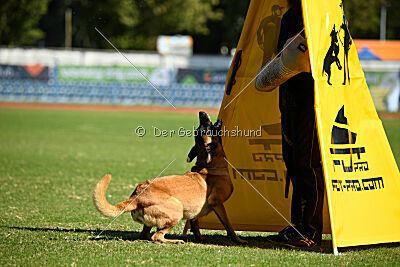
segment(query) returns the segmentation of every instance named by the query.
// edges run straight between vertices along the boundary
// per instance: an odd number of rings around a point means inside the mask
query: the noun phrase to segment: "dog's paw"
[[[242,239],[238,237],[232,241],[235,242],[235,243],[243,245],[248,244],[248,241]]]
[[[139,236],[138,240],[147,241],[152,241],[151,237],[149,236]]]
[[[161,243],[168,244],[166,243],[173,244],[185,244],[185,241],[184,240],[176,239],[168,239],[162,238],[164,239],[152,240],[156,243]]]
[[[205,242],[207,239],[206,238],[200,235],[201,236],[195,236],[195,242],[200,242],[198,243]]]
[[[185,241],[183,240],[178,239],[174,240],[172,240],[166,239],[167,244],[168,243],[177,244],[185,244]]]

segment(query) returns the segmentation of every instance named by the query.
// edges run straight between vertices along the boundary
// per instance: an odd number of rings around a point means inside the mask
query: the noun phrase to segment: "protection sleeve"
[[[287,41],[280,57],[276,57],[261,68],[256,77],[255,84],[256,89],[260,91],[271,91],[275,88],[294,76],[302,72],[310,72],[309,52],[306,45],[306,41],[300,34]]]
[[[267,91],[267,92],[271,91],[292,77],[298,74],[300,72],[289,69],[285,66],[282,61],[281,57],[278,57],[273,60],[269,62],[269,64],[264,67],[258,72],[255,84],[256,89],[262,91]]]

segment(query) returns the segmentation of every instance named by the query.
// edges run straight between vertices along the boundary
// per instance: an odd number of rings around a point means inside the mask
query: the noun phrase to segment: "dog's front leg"
[[[204,241],[207,239],[203,237],[200,232],[199,222],[198,219],[193,219],[191,220],[187,220],[184,228],[183,235],[186,235],[188,230],[190,229],[193,234],[194,234],[196,241],[200,241],[198,242]]]
[[[232,241],[233,241],[239,244],[247,244],[248,242],[238,237],[234,231],[230,223],[225,209],[223,205],[224,204],[217,204],[217,205],[213,207],[213,209],[219,219],[227,231],[228,235],[231,237]]]

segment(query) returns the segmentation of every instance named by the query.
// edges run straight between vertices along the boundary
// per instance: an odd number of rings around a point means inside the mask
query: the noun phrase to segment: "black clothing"
[[[295,108],[308,107],[313,109],[314,105],[314,81],[310,73],[300,73],[287,81],[280,86],[279,97],[279,103],[280,109],[285,108]],[[282,17],[277,49],[279,53],[283,49],[285,44],[288,39],[293,37],[299,33],[304,27],[301,12],[290,8]]]
[[[317,243],[320,243],[322,234],[322,215],[324,195],[324,185],[316,125],[315,122],[314,99],[314,81],[310,73],[300,73],[281,85],[279,90],[279,105],[281,113],[282,137],[282,149],[284,161],[288,171],[288,175],[293,185],[293,190],[291,210],[291,221],[302,233],[306,235]],[[278,51],[282,50],[287,40],[300,32],[304,28],[301,12],[290,8],[283,16],[281,24],[280,33],[278,43]]]

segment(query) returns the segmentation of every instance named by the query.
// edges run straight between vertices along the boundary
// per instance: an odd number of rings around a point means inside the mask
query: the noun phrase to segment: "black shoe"
[[[300,234],[297,232],[293,226],[288,226],[286,227],[276,235],[271,235],[266,237],[267,240],[271,242],[276,243],[284,244],[289,242],[290,240],[295,239],[301,238]]]
[[[290,226],[285,227],[282,231],[277,234],[279,235],[271,235],[267,237],[267,240],[273,243],[277,243],[282,244],[286,246],[298,248],[309,248],[317,246],[319,246],[321,242],[317,242],[310,238],[306,235],[300,232],[302,227]]]
[[[307,237],[302,237],[300,236],[299,238],[291,239],[284,243],[286,246],[298,248],[309,248],[313,247],[320,246],[320,243],[318,243]]]

